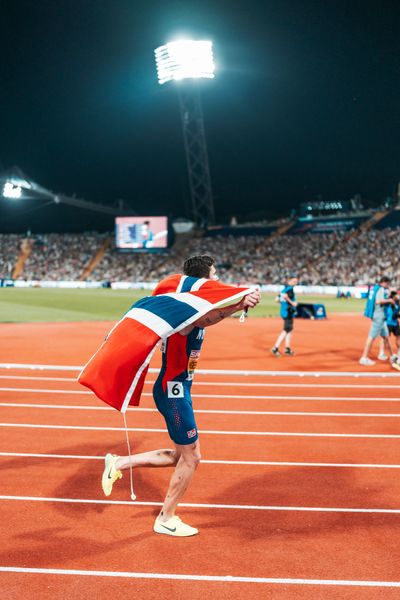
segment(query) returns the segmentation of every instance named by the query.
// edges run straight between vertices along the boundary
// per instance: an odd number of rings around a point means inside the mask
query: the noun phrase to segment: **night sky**
[[[177,96],[173,85],[158,86],[152,50],[179,35],[213,40],[217,67],[216,79],[202,82],[202,98],[217,218],[221,222],[233,213],[242,217],[286,215],[301,202],[318,199],[341,200],[360,193],[368,205],[377,205],[395,192],[400,176],[400,0],[282,0],[214,1],[58,0],[0,0],[0,164],[4,169],[17,165],[38,183],[52,190],[111,205],[121,198],[137,213],[188,216],[188,187]],[[111,220],[92,213],[27,201],[14,202],[0,198],[0,231],[18,231],[28,227],[36,231],[88,228],[111,229]]]

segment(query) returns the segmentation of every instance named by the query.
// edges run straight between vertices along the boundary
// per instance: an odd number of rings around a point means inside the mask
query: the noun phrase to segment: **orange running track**
[[[171,470],[134,470],[137,504],[129,501],[129,472],[117,483],[111,497],[104,498],[100,486],[104,452],[126,453],[122,418],[74,382],[78,367],[96,350],[111,323],[1,324],[0,363],[58,365],[59,369],[0,368],[0,463],[2,467],[0,579],[3,598],[22,598],[26,592],[40,599],[130,597],[149,598],[242,598],[246,593],[255,598],[341,599],[400,598],[398,535],[400,519],[400,397],[397,374],[385,362],[367,370],[357,363],[369,324],[360,317],[339,315],[325,321],[296,321],[294,358],[275,359],[269,350],[280,328],[280,319],[249,319],[245,326],[232,319],[208,330],[200,366],[202,370],[219,369],[226,373],[199,373],[192,388],[204,459],[182,504],[179,514],[201,530],[199,536],[188,539],[165,538],[152,533],[152,524],[161,504]],[[128,424],[135,453],[171,444],[151,398],[151,373],[140,408],[128,411]],[[231,370],[274,371],[276,375],[232,374]],[[160,366],[156,355],[152,368]]]

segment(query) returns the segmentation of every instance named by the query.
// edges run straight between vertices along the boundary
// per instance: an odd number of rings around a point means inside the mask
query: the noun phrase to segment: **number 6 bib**
[[[184,397],[184,393],[183,384],[180,382],[169,381],[171,382],[167,382],[167,392],[168,398],[182,398]]]

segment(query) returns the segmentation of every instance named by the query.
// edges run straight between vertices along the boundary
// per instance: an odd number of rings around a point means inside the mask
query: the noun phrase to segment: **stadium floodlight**
[[[163,84],[172,80],[178,81],[184,79],[214,78],[215,66],[213,56],[212,41],[177,40],[166,44],[155,49],[155,57],[159,84]]]
[[[166,44],[155,49],[155,56],[158,80],[160,86],[170,81],[181,81],[181,85],[177,86],[178,92],[189,182],[192,207],[192,218],[200,227],[215,224],[215,218],[212,189],[200,92],[197,82],[200,79],[213,79],[215,68],[212,42],[203,40],[198,41],[181,39]]]
[[[7,181],[4,185],[3,190],[3,197],[11,199],[20,199],[22,194],[22,187],[11,182]]]

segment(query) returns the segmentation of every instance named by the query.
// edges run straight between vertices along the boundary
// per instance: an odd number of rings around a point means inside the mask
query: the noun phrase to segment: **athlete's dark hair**
[[[382,276],[379,280],[379,283],[388,283],[392,280],[390,278],[386,276]]]
[[[189,276],[201,278],[209,278],[210,272],[210,268],[215,264],[215,260],[211,256],[207,255],[196,255],[188,258],[184,261],[183,268],[183,273]]]

